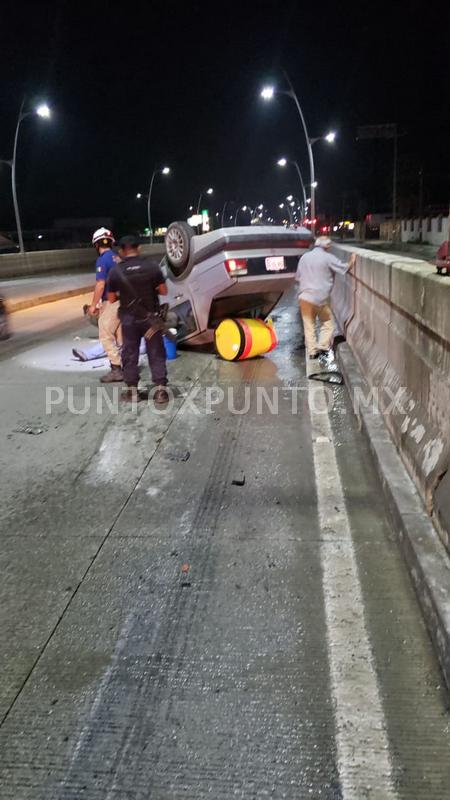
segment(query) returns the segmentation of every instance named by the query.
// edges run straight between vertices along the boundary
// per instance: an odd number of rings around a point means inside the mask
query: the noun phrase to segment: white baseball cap
[[[332,240],[329,237],[325,236],[320,236],[315,239],[314,247],[320,247],[324,248],[328,247],[332,244]]]

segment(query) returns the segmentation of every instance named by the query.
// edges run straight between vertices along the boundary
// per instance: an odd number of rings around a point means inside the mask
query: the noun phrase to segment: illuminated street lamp
[[[286,199],[291,203],[292,206],[292,200],[294,203],[296,213],[297,212],[303,213],[303,204],[297,196],[293,195],[288,195],[290,196]]]
[[[197,216],[200,212],[200,209],[202,198],[205,194],[208,195],[212,195],[214,191],[212,187],[209,187],[209,188],[202,190],[199,197],[197,207]]]
[[[245,212],[249,212],[251,220],[253,218],[254,210],[250,207],[251,206],[243,205],[236,210],[234,221],[234,225],[236,226],[238,217],[240,211]]]
[[[312,148],[316,142],[323,139],[329,143],[334,142],[336,136],[335,132],[330,132],[324,136],[312,138],[309,135],[304,115],[297,96],[288,75],[284,72],[285,79],[289,89],[279,89],[272,86],[267,86],[263,88],[260,94],[265,101],[270,101],[274,98],[275,94],[283,94],[289,97],[295,102],[301,121],[306,140],[309,160],[310,172],[310,183],[312,188],[311,201],[312,233],[315,234],[315,220],[316,216],[315,211],[315,177],[313,151]],[[286,164],[280,164],[281,167]]]
[[[290,224],[293,224],[293,218],[292,211],[290,205],[291,204],[280,203],[279,206],[280,210],[281,209],[287,208],[286,209],[288,212]]]
[[[44,119],[48,119],[51,115],[51,111],[49,107],[46,103],[42,103],[32,110],[28,111],[24,111],[25,103],[25,97],[20,107],[15,133],[14,141],[13,154],[12,160],[0,160],[0,163],[5,163],[11,167],[11,172],[12,192],[18,239],[20,253],[24,253],[24,247],[20,215],[18,203],[16,181],[16,163],[18,140],[20,126],[23,120],[30,116],[36,115]]]
[[[284,167],[288,165],[288,164],[292,164],[295,168],[297,172],[301,186],[303,197],[304,205],[306,210],[306,193],[305,186],[302,175],[299,165],[297,161],[288,159],[284,157],[278,159],[277,166]]]
[[[151,178],[148,195],[146,195],[147,199],[147,210],[148,224],[150,239],[150,243],[153,243],[153,232],[151,220],[151,199],[154,181],[157,174],[161,174],[166,176],[170,174],[171,170],[168,166],[155,166]],[[144,196],[140,192],[136,196],[139,200]]]
[[[262,89],[261,93],[261,97],[265,100],[269,100],[273,99],[275,92],[275,88],[272,86],[267,86]]]
[[[42,103],[44,104],[41,104],[37,107],[35,112],[39,117],[48,119],[51,115],[51,112],[49,107],[46,103]]]

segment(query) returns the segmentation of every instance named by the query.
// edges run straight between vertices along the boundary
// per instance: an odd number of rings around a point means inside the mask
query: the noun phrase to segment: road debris
[[[180,453],[174,452],[168,453],[167,456],[170,461],[181,462],[187,462],[190,457],[190,451],[186,451],[184,452],[178,452]]]
[[[240,471],[232,481],[231,480],[232,485],[239,486],[244,486],[245,484],[245,475],[243,471]]]
[[[28,425],[13,429],[13,433],[19,433],[33,435],[39,435],[43,433],[48,429],[35,426]]]
[[[344,382],[343,375],[339,372],[335,371],[333,372],[327,372],[313,373],[308,376],[309,379],[312,380],[338,385],[342,385]]]

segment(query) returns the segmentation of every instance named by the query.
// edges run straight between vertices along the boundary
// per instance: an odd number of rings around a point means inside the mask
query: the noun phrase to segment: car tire
[[[8,316],[6,307],[3,300],[0,297],[0,340],[4,340],[9,338],[10,334],[8,323]]]
[[[188,264],[190,256],[190,244],[194,232],[191,226],[183,220],[170,224],[165,236],[165,243],[167,260],[171,271],[176,277],[181,277]]]

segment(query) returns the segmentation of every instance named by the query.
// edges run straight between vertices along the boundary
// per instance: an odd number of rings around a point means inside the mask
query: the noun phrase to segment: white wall
[[[448,217],[435,217],[431,218],[423,218],[421,227],[422,229],[422,241],[438,246],[448,238]],[[419,224],[419,219],[403,219],[401,223],[401,238],[402,242],[408,242],[412,240],[418,241],[420,235]]]

